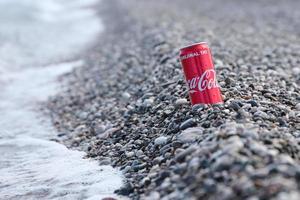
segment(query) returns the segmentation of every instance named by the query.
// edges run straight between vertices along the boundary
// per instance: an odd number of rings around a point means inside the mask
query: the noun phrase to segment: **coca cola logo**
[[[201,92],[207,89],[210,89],[219,87],[219,86],[216,80],[216,74],[214,70],[212,69],[208,69],[210,70],[206,70],[201,76],[195,77],[189,80],[187,80],[187,83],[191,94],[192,93],[197,92],[197,89]]]

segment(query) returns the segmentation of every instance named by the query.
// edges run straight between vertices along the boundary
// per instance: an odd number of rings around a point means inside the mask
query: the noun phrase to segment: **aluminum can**
[[[180,59],[189,91],[190,100],[192,105],[199,104],[219,104],[223,103],[223,101],[220,89],[216,79],[216,73],[214,69],[214,66],[210,49],[206,42],[200,42],[184,47],[180,49]]]

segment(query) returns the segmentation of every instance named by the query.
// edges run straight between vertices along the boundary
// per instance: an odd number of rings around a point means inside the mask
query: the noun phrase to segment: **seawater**
[[[84,65],[84,61],[78,60],[53,64],[84,51],[102,31],[103,27],[99,18],[91,7],[99,2],[90,0],[86,1],[75,0],[71,1],[55,0],[45,0],[41,1],[29,0],[0,0],[0,154],[0,199],[100,199],[104,197],[117,197],[112,193],[123,185],[123,178],[120,172],[110,166],[99,166],[97,162],[89,159],[83,159],[85,153],[68,149],[63,145],[50,140],[58,134],[52,125],[49,118],[41,114],[39,106],[41,102],[45,102],[51,96],[59,92],[61,86],[57,81],[58,77],[71,71],[75,68]]]

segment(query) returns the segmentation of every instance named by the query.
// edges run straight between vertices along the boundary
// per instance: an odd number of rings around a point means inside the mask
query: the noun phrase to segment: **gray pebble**
[[[201,127],[192,127],[194,128],[189,128],[185,129],[182,133],[177,136],[177,138],[180,142],[187,143],[193,142],[197,140],[196,139],[200,137],[203,132],[203,128]]]
[[[196,146],[190,146],[190,147],[179,153],[180,154],[175,155],[175,159],[179,162],[183,161],[184,158],[188,155],[192,154],[197,149]]]
[[[191,118],[187,120],[182,123],[181,122],[180,129],[183,130],[193,126],[197,125],[196,120],[192,118]]]

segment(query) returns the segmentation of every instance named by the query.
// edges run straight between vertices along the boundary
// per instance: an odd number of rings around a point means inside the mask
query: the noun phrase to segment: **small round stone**
[[[181,122],[180,129],[183,130],[196,125],[197,124],[195,120],[196,119],[190,118],[192,119],[189,119],[185,121],[182,123]]]
[[[179,106],[180,105],[188,104],[188,103],[187,99],[181,98],[179,100],[178,98],[175,102],[175,105]]]
[[[159,136],[161,137],[156,138],[154,142],[155,145],[163,145],[167,143],[168,138],[164,136]]]

